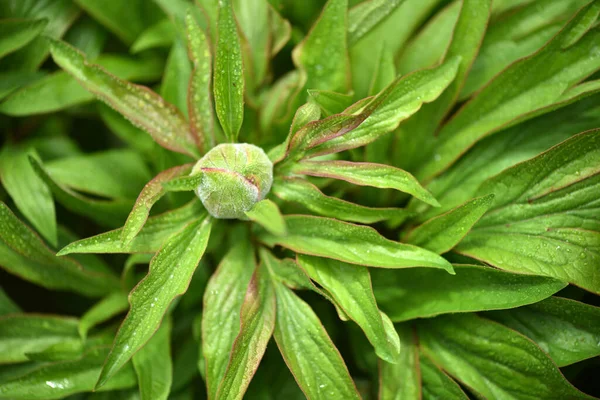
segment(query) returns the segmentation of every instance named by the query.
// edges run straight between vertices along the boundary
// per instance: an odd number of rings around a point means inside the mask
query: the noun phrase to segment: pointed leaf
[[[167,400],[171,387],[173,367],[171,356],[171,322],[170,318],[166,318],[156,332],[143,348],[133,355],[132,362],[138,378],[141,400]]]
[[[83,268],[81,264],[70,258],[62,258],[56,257],[55,253],[47,247],[41,239],[18,219],[4,203],[0,202],[0,266],[10,273],[14,274],[26,280],[50,289],[72,291],[86,296],[95,297],[102,296],[118,288],[119,282],[115,276]]]
[[[311,307],[282,284],[277,284],[275,288],[277,303],[277,314],[274,335],[278,347],[288,367],[293,374],[298,384],[308,399],[361,399],[340,354],[332,342],[329,336]]]
[[[517,165],[487,180],[480,188],[478,195],[495,194],[494,203],[487,215],[483,216],[455,250],[503,269],[524,273],[548,276],[572,283],[600,294],[600,278],[595,267],[600,261],[600,213],[597,193],[600,187],[600,129],[577,135],[534,158]]]
[[[272,234],[278,236],[285,235],[287,231],[285,222],[277,205],[270,200],[266,199],[255,204],[253,208],[244,214],[251,220],[259,224]]]
[[[360,162],[338,161],[305,161],[295,165],[292,169],[295,174],[339,179],[347,181],[356,185],[376,187],[383,189],[387,188],[397,190],[408,193],[425,202],[434,206],[440,205],[431,194],[424,188],[419,183],[411,174],[403,170],[383,164],[379,164]]]
[[[486,313],[486,316],[527,336],[537,344],[561,367],[600,355],[600,332],[597,321],[600,321],[600,308],[589,305],[572,300],[559,297],[551,297],[538,303],[516,309]]]
[[[512,308],[534,303],[544,299],[564,288],[567,284],[550,278],[513,274],[487,267],[471,265],[453,265],[457,275],[452,276],[428,268],[416,268],[404,270],[372,270],[373,287],[377,301],[381,308],[393,321],[397,322],[447,313],[466,312]]]
[[[16,146],[9,143],[4,145],[0,155],[0,179],[5,189],[11,197],[19,210],[51,245],[57,246],[57,233],[55,209],[54,202],[50,191],[42,179],[37,175],[29,162],[28,155],[39,158],[34,149],[21,146]]]
[[[255,265],[253,251],[248,242],[242,240],[228,252],[211,278],[207,286],[204,297],[204,305],[202,319],[202,351],[204,356],[208,399],[216,399],[220,383],[225,375],[234,343],[240,331],[240,313],[248,287]]]
[[[491,206],[495,195],[491,194],[486,196],[477,198],[470,201],[424,223],[408,233],[402,240],[406,242],[427,249],[436,253],[441,254],[449,251],[458,244],[471,228],[485,213]]]
[[[58,65],[77,79],[84,87],[151,135],[157,143],[168,149],[192,156],[198,156],[198,152],[195,141],[189,130],[186,122],[180,111],[147,88],[126,82],[111,75],[97,65],[89,64],[81,53],[63,42],[53,41],[51,45],[51,54]]]
[[[396,327],[402,348],[400,353],[391,362],[379,361],[379,376],[380,380],[379,395],[379,400],[417,400],[421,399],[421,390],[419,356],[416,333],[411,325],[403,324]]]
[[[0,317],[9,314],[13,314],[21,312],[20,307],[6,294],[4,290],[0,286]]]
[[[389,48],[389,47],[384,44],[381,48],[378,65],[370,85],[368,94],[371,96],[375,95],[385,89],[390,84],[393,82],[397,75],[394,58],[394,55]]]
[[[468,400],[469,398],[463,391],[459,385],[441,370],[426,356],[421,353],[420,360],[420,369],[422,381],[422,386],[423,400],[433,400],[441,398],[451,400]]]
[[[218,392],[216,399],[242,399],[247,388],[262,358],[273,332],[275,321],[275,292],[267,268],[261,264],[257,268],[249,284],[240,313],[240,330],[231,350],[231,358]]]
[[[398,7],[405,0],[369,0],[360,3],[351,9],[349,13],[348,42],[351,46],[357,42],[371,30],[375,26],[384,19]]]
[[[308,92],[309,96],[309,100],[318,104],[322,111],[324,116],[329,116],[333,114],[337,114],[342,112],[352,104],[353,96],[352,94],[345,94],[324,90],[309,89]]]
[[[47,24],[47,20],[8,19],[0,21],[0,58],[11,52],[15,51],[24,46],[32,40],[44,29]]]
[[[190,223],[182,230],[170,237],[152,260],[150,266],[148,274],[134,289],[129,295],[130,309],[117,334],[111,351],[106,360],[96,387],[101,387],[140,349],[144,346],[157,330],[169,306],[176,297],[182,295],[186,291],[193,273],[201,258],[206,248],[211,228],[211,221],[207,218],[201,218]]]
[[[175,39],[177,34],[174,23],[170,19],[166,18],[143,30],[133,43],[130,48],[131,53],[135,54],[146,50],[161,47],[169,47]]]
[[[458,378],[478,395],[490,398],[528,399],[532,398],[559,399],[593,399],[571,385],[548,356],[530,340],[514,331],[501,325],[471,314],[458,314],[422,320],[418,325],[419,340],[423,352],[452,376]]]
[[[214,93],[216,112],[227,139],[231,142],[235,142],[238,136],[244,116],[244,70],[240,40],[232,7],[231,0],[219,1],[219,8],[217,28],[218,32],[217,37],[214,77]]]
[[[184,116],[188,116],[188,83],[190,79],[192,71],[192,67],[188,55],[186,43],[182,39],[177,38],[171,47],[167,60],[161,85],[160,94],[164,100],[173,105],[182,112]]]
[[[294,215],[284,217],[288,228],[288,236],[263,235],[262,240],[271,246],[277,244],[303,254],[332,258],[342,261],[361,265],[385,268],[399,268],[419,266],[425,266],[444,269],[453,274],[453,268],[446,260],[435,254],[423,249],[413,246],[392,241],[385,238],[372,228],[343,222],[337,220],[319,217]]]
[[[263,262],[268,269],[272,279],[278,280],[292,289],[312,289],[313,286],[309,278],[306,274],[297,264],[293,259],[285,259],[281,260],[276,258],[272,253],[265,248],[261,247],[259,251],[261,262]]]
[[[394,363],[400,352],[400,341],[395,333],[390,338],[384,327],[384,323],[373,294],[371,284],[371,280],[368,269],[362,266],[352,265],[335,260],[299,255],[298,262],[311,279],[327,290],[334,300],[342,309],[348,317],[359,325],[375,349],[378,356],[384,360]]]
[[[95,326],[110,319],[115,316],[128,310],[129,305],[126,294],[117,290],[103,299],[88,310],[81,318],[79,322],[78,329],[79,334],[82,339],[85,339],[89,330]]]

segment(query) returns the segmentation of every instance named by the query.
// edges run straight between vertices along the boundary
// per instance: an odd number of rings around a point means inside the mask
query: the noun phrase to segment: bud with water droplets
[[[261,148],[248,144],[221,144],[212,149],[197,162],[192,171],[191,175],[202,173],[201,182],[195,191],[206,209],[213,217],[223,219],[246,219],[245,212],[249,211],[256,203],[264,199],[270,190],[273,179],[273,164]]]

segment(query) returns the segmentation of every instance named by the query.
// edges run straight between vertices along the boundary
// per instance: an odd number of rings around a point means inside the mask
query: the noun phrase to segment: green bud
[[[246,219],[245,212],[249,211],[256,203],[264,199],[271,187],[273,179],[273,164],[262,149],[250,144],[220,144],[212,149],[201,158],[193,168],[191,175],[201,172],[203,176],[200,184],[195,191],[206,209],[213,217],[223,219]]]

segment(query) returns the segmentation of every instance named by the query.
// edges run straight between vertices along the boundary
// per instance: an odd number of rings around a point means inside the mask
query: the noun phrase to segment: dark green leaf
[[[18,305],[15,304],[10,297],[6,294],[4,290],[0,286],[0,316],[8,314],[12,314],[22,312]]]
[[[9,20],[0,20],[0,58],[11,52],[15,51],[24,46],[32,40],[45,28],[47,21],[42,19],[41,20],[11,19]]]
[[[460,386],[441,370],[426,356],[421,354],[420,359],[420,369],[422,381],[422,396],[423,400],[434,400],[438,399],[459,400],[468,400],[469,398],[463,391]]]
[[[396,327],[397,332],[400,339],[401,349],[400,353],[395,357],[392,363],[384,361],[380,361],[379,372],[380,381],[379,394],[379,400],[417,400],[421,399],[421,384],[420,379],[419,356],[416,333],[411,325],[403,324]]]
[[[167,317],[162,323],[160,327],[143,348],[133,355],[132,362],[138,378],[141,400],[165,400],[168,398],[171,386],[173,368],[171,356],[171,320]]]

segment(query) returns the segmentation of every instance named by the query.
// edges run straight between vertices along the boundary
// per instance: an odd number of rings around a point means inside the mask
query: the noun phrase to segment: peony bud
[[[220,144],[212,149],[201,158],[193,168],[191,175],[201,172],[203,176],[200,184],[195,191],[206,209],[213,217],[223,219],[246,219],[245,212],[250,210],[256,203],[264,199],[271,187],[273,179],[273,164],[262,149],[250,144]]]

